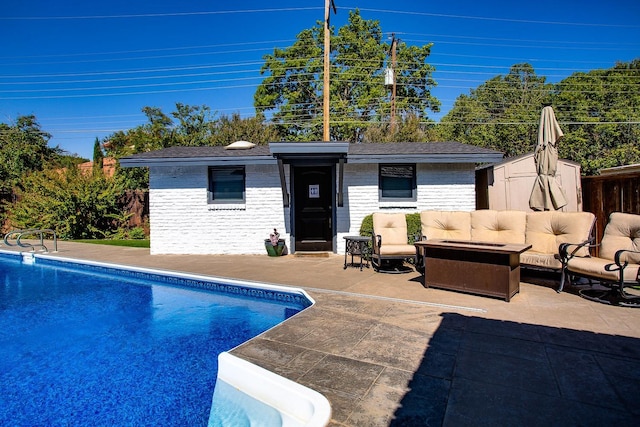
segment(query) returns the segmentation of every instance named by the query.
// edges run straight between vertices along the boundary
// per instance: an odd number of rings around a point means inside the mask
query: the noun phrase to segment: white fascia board
[[[439,155],[382,155],[378,156],[364,155],[349,155],[346,162],[353,164],[359,163],[364,164],[391,163],[495,163],[503,160],[502,154],[441,154]]]
[[[199,166],[241,165],[252,165],[277,164],[277,160],[270,156],[255,156],[237,157],[209,157],[187,158],[163,158],[145,159],[125,158],[119,160],[122,167],[164,167]]]

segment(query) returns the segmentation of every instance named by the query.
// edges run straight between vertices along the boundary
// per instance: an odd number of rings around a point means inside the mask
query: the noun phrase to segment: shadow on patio
[[[472,425],[476,426],[515,425],[637,425],[637,418],[640,413],[637,398],[640,394],[640,339],[507,321],[501,321],[450,313],[442,313],[442,322],[431,338],[419,367],[407,384],[407,390],[389,425],[394,426],[427,425]]]

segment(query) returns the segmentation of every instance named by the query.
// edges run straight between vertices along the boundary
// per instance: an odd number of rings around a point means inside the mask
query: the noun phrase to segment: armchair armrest
[[[564,285],[565,281],[569,276],[567,271],[568,263],[581,249],[585,248],[591,248],[599,246],[591,244],[593,241],[594,237],[590,237],[590,238],[580,243],[563,243],[559,245],[558,252],[554,257],[558,258],[562,265],[562,270],[560,284],[556,292],[562,292]]]
[[[380,248],[382,244],[382,237],[383,236],[379,235],[372,234],[372,249],[373,253],[380,253]]]
[[[615,252],[614,258],[614,264],[608,264],[604,267],[606,271],[611,271],[609,272],[617,271],[619,272],[618,285],[620,290],[622,290],[624,286],[625,280],[624,269],[629,265],[629,261],[624,256],[625,252],[626,253],[640,254],[640,251],[628,250],[622,249]],[[636,278],[640,281],[640,277]]]
[[[579,250],[586,247],[590,249],[599,246],[591,244],[593,240],[591,238],[580,243],[563,243],[559,245],[558,252],[559,259],[563,266],[572,258],[574,257]]]
[[[623,255],[626,253],[640,254],[640,251],[638,251],[622,249],[617,251],[616,252],[614,256],[614,261],[618,268],[614,269],[611,265],[611,269],[608,268],[610,266],[607,266],[607,269],[609,271],[617,270],[618,269],[622,271],[629,263],[628,259]]]

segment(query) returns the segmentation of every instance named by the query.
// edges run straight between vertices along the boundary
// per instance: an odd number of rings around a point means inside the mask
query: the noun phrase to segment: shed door
[[[333,168],[329,166],[316,166],[304,167],[296,166],[294,170],[294,197],[295,251],[333,251],[333,229],[332,225],[333,219]]]

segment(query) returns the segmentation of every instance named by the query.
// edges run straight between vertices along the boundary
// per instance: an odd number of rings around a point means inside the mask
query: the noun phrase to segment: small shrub
[[[145,230],[141,227],[130,228],[126,227],[120,227],[116,232],[109,236],[110,239],[115,240],[141,240],[146,238]]]
[[[411,244],[415,242],[419,235],[421,230],[420,215],[419,213],[411,213],[406,215],[408,239]],[[373,220],[372,215],[374,214],[369,214],[363,218],[360,229],[360,236],[371,236],[373,233]]]
[[[20,187],[16,189],[17,200],[9,208],[9,220],[12,227],[20,229],[36,228],[53,229],[61,239],[89,239],[102,238],[115,232],[127,219],[129,215],[118,205],[118,200],[123,190],[118,180],[107,178],[99,174],[93,175],[83,175],[76,167],[65,170],[50,169],[32,173],[24,177]]]
[[[420,233],[421,228],[420,215],[419,213],[411,213],[406,215],[407,221],[407,230],[409,241],[412,244],[417,240]]]
[[[135,227],[129,231],[129,239],[138,240],[144,239],[146,238],[145,231],[142,227]]]
[[[373,223],[372,214],[369,214],[363,218],[360,229],[360,235],[363,236],[372,236],[373,232]]]

